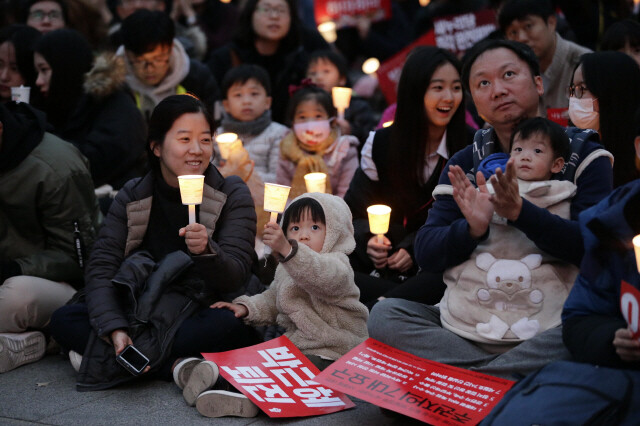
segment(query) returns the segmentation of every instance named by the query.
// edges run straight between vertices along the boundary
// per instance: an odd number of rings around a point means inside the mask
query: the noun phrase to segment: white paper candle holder
[[[389,206],[378,204],[380,205],[373,205],[368,207],[367,210],[369,220],[370,232],[378,236],[378,242],[382,245],[383,239],[383,235],[388,232],[390,219],[391,208]]]
[[[278,213],[284,212],[291,187],[287,186],[270,183],[265,183],[264,198],[264,204],[263,206],[264,210],[271,213],[270,222],[276,222]]]
[[[335,22],[331,21],[328,21],[318,25],[317,29],[323,37],[327,43],[334,43],[337,39],[337,35],[336,26]]]
[[[326,184],[327,174],[319,172],[314,173],[309,173],[304,176],[307,192],[315,192],[326,193]]]
[[[352,89],[344,87],[332,87],[332,93],[333,103],[336,108],[338,112],[339,117],[344,119],[344,115],[345,111],[349,106],[352,93]]]
[[[180,191],[182,203],[183,205],[187,205],[189,210],[189,224],[196,223],[195,212],[195,205],[201,204],[203,196],[204,176],[202,175],[184,175],[178,177]]]
[[[243,146],[242,142],[235,133],[223,133],[215,137],[220,153],[222,160],[227,160],[230,156],[233,151]]]

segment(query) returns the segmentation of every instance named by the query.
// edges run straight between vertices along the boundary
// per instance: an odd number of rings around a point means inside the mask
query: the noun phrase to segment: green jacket
[[[77,287],[82,286],[82,265],[88,258],[88,252],[95,239],[97,227],[101,218],[87,161],[74,146],[51,134],[45,132],[42,140],[17,166],[5,171],[0,171],[0,261],[14,261],[20,266],[22,275],[31,275],[55,281],[65,281]]]

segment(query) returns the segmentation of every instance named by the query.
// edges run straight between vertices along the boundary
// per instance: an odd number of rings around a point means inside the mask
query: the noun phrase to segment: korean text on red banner
[[[355,406],[347,396],[318,383],[315,378],[319,371],[286,336],[282,336],[267,342],[240,349],[219,353],[203,353],[204,358],[216,363],[223,377],[245,395],[270,417],[299,417],[326,414],[351,408]]]
[[[454,367],[420,358],[394,348],[370,338],[338,360],[316,377],[317,381],[335,389],[377,405],[437,426],[472,425],[479,423],[499,401],[515,382]]]
[[[372,22],[386,20],[391,17],[391,0],[314,0],[314,13],[316,21],[318,25],[328,21],[332,21],[336,23],[337,28],[347,27],[356,25],[356,21],[355,17],[360,16],[365,17]]]
[[[487,9],[481,11],[445,17],[434,20],[435,41],[437,46],[451,51],[458,55],[463,53],[477,42],[483,39],[497,28],[495,23],[496,19],[494,10]]]

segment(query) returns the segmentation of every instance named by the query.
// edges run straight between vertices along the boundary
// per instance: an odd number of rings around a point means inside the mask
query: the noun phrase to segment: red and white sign
[[[620,304],[622,314],[633,334],[632,337],[635,339],[640,339],[640,291],[628,283],[623,280],[621,283]]]
[[[314,380],[319,371],[286,336],[282,336],[267,342],[240,349],[218,353],[202,353],[205,359],[215,362],[224,378],[245,395],[270,417],[300,417],[326,414],[344,410],[356,406],[346,395],[326,387]]]
[[[445,425],[473,425],[479,423],[499,401],[506,392],[513,386],[514,382],[423,359],[394,348],[373,339],[369,338],[323,371],[316,379],[318,382],[384,408],[390,409],[436,426]]]
[[[547,117],[548,119],[557,123],[564,127],[568,127],[568,108],[547,108]]]
[[[495,11],[490,9],[469,13],[444,17],[434,20],[435,41],[437,46],[451,51],[458,55],[463,53],[477,42],[483,39],[497,29]]]
[[[363,16],[374,22],[385,20],[391,18],[391,0],[314,0],[314,12],[317,25],[321,24],[328,21],[334,21],[337,28],[356,26],[356,16]]]
[[[397,94],[397,87],[404,64],[407,56],[415,47],[423,45],[435,45],[434,35],[433,31],[429,31],[409,45],[380,65],[379,69],[376,73],[380,88],[388,104],[390,105],[396,102]]]

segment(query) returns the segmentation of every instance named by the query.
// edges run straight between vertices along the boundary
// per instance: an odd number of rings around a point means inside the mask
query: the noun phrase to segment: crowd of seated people
[[[631,370],[640,370],[640,344],[623,318],[618,303],[621,279],[640,289],[640,274],[633,268],[631,240],[640,230],[640,26],[637,8],[609,5],[594,11],[585,1],[581,12],[572,2],[545,0],[442,1],[393,0],[385,16],[356,15],[344,19],[333,38],[317,31],[307,0],[114,0],[0,0],[0,374],[41,359],[47,353],[67,356],[78,373],[78,390],[104,389],[136,378],[116,363],[116,356],[132,343],[152,361],[140,376],[172,380],[184,391],[185,400],[205,416],[239,415],[210,408],[228,404],[216,369],[199,354],[249,346],[284,333],[322,370],[368,337],[420,357],[515,381],[557,360],[573,360]],[[435,46],[406,47],[431,29],[442,16],[492,9],[496,30],[460,54]],[[488,282],[499,260],[522,263],[530,273],[517,302],[508,313],[498,307],[511,297],[504,281]],[[386,60],[407,54],[397,74],[394,100],[379,86],[386,83],[360,70],[365,58]],[[180,199],[178,175],[204,175],[204,197],[192,224]],[[270,222],[262,204],[265,182],[290,186],[289,202],[278,223]],[[371,233],[366,207],[376,204],[391,206],[389,231],[383,236]],[[237,134],[243,146],[224,158],[215,136],[229,132]],[[308,193],[304,176],[313,172],[326,173],[325,194]],[[331,97],[335,87],[352,88],[350,107],[341,110]],[[244,399],[240,405],[245,415],[257,414]]]

